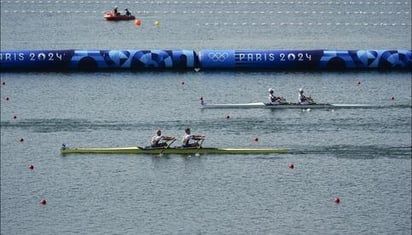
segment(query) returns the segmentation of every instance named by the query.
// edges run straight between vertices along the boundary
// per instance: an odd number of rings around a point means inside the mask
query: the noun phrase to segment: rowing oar
[[[203,134],[197,142],[198,144],[197,149],[203,148],[202,147],[202,145],[205,139],[205,137]],[[198,153],[196,153],[195,156],[200,156],[200,154]]]
[[[159,154],[161,156],[165,150],[169,148],[171,145],[172,144],[176,141],[176,138],[175,138],[166,146],[167,147],[163,149]]]

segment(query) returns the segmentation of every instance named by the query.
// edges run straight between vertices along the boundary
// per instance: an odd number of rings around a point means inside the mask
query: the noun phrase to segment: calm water
[[[141,73],[123,72],[118,74],[112,73],[1,73],[1,234],[339,234],[411,234],[411,107],[411,73],[305,73],[233,72]],[[1,1],[1,49],[197,49],[222,48],[285,49],[411,49],[411,6],[409,1],[322,1],[210,1],[206,2],[192,1],[23,1]],[[207,137],[204,146],[259,147],[289,148],[291,153],[279,155],[215,155],[189,156],[77,155],[61,156],[58,151],[62,143],[72,146],[146,146],[155,129],[160,128],[167,134],[180,137],[187,126]],[[265,101],[269,86],[292,102],[296,99],[298,87],[303,87],[317,102],[382,104],[389,107],[380,109],[298,110],[199,110],[199,96],[211,103],[237,103]],[[115,5],[131,10],[144,24],[137,28],[130,22],[104,22],[102,13]],[[342,199],[340,204],[334,204],[334,196]],[[42,198],[47,199],[47,205],[39,205]],[[294,163],[295,169],[288,169],[289,163]],[[153,21],[160,21],[160,26],[154,26]],[[27,169],[30,164],[34,165],[34,170]]]

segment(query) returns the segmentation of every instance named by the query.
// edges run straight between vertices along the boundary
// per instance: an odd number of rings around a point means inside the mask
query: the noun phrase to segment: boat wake
[[[409,159],[412,157],[412,146],[396,146],[374,145],[359,146],[349,145],[335,145],[331,146],[323,146],[302,148],[289,151],[289,154],[300,154],[307,155],[311,154],[320,155],[329,155],[341,158],[362,159],[372,159],[384,157],[390,158]]]

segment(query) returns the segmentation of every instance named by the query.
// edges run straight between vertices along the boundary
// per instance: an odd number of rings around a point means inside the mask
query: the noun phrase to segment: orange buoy
[[[141,20],[139,19],[135,19],[134,24],[136,26],[140,26],[141,24]]]

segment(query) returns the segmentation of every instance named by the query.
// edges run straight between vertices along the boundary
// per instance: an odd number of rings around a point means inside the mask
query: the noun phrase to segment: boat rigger
[[[152,147],[145,148],[137,146],[132,146],[130,147],[95,147],[73,148],[69,148],[65,147],[61,148],[61,154],[65,155],[66,154],[155,154],[153,155],[168,154],[188,155],[192,154],[283,154],[288,152],[288,149],[276,148],[207,148],[201,147],[185,148],[181,147],[159,148],[150,148]]]

